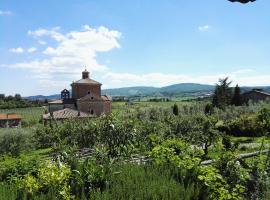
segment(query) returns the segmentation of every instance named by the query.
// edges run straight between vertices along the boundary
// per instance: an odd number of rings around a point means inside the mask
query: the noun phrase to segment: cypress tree
[[[177,104],[175,103],[173,107],[173,114],[177,116],[179,115],[179,110]]]
[[[231,104],[237,106],[243,105],[242,104],[241,91],[239,85],[238,87],[238,83],[234,89],[234,92]]]
[[[213,106],[223,109],[228,105],[231,104],[232,91],[230,86],[231,82],[228,82],[228,77],[219,80],[219,84],[217,84],[215,89],[212,101]]]

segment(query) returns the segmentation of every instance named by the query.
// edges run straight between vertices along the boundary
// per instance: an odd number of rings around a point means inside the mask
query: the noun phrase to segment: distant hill
[[[106,89],[102,90],[102,94],[106,94],[112,96],[128,96],[126,97],[135,96],[198,96],[196,97],[203,96],[208,96],[212,94],[214,90],[215,86],[213,85],[202,84],[192,83],[182,83],[178,84],[175,84],[164,87],[159,87],[161,88],[155,87],[140,86],[136,87],[127,87],[110,89]],[[46,96],[41,95],[25,97],[28,99],[33,100],[39,99],[37,100],[42,100],[46,99],[50,100],[54,99],[58,99],[60,98],[60,94],[56,94],[52,95]],[[264,86],[260,87],[241,87],[242,92],[250,91],[254,88],[258,88],[262,89],[267,92],[270,93],[270,86]]]
[[[200,92],[204,93],[208,93],[213,91],[215,87],[214,85],[201,84],[189,83],[182,83],[180,84],[176,84],[160,88],[160,93],[163,93],[171,95],[180,95],[186,93],[196,93]]]
[[[112,89],[107,89],[102,91],[103,94],[107,94],[111,96],[134,96],[136,95],[147,96],[151,95],[156,96],[165,96],[180,95],[185,96],[188,94],[197,93],[199,92],[208,93],[213,91],[214,87],[213,85],[200,84],[190,83],[182,83],[180,84],[176,84],[164,87],[159,88],[155,87],[131,87]]]
[[[107,94],[111,96],[127,96],[144,95],[152,95],[156,93],[158,93],[160,88],[152,87],[146,87],[142,86],[140,87],[128,87],[120,88],[110,89],[106,89],[102,90],[102,94]]]
[[[51,95],[47,96],[41,95],[32,96],[24,97],[30,100],[34,100],[32,101],[37,100],[45,100],[46,99],[51,100],[56,99],[60,99],[60,94],[53,94],[55,95]]]

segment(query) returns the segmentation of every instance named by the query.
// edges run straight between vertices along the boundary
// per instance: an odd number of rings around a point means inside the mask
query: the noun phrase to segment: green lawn
[[[32,107],[28,108],[24,108],[6,109],[0,109],[0,113],[15,113],[21,115],[23,119],[22,120],[22,125],[25,126],[30,126],[36,124],[40,121],[42,114],[44,114],[45,108],[41,107]]]

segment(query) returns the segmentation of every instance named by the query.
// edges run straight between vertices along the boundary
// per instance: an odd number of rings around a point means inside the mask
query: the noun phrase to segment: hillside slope
[[[158,87],[139,86],[137,87],[127,87],[110,89],[106,89],[102,90],[102,94],[106,94],[112,96],[175,96],[207,96],[212,94],[214,90],[215,86],[213,85],[202,84],[192,83],[179,83],[181,84],[176,84],[158,88]],[[38,100],[47,99],[49,100],[54,99],[58,99],[60,98],[60,94],[56,94],[52,95],[46,96],[41,95],[25,97],[28,99],[33,100],[40,99]],[[243,86],[245,87],[241,87],[241,91],[244,92],[252,90],[254,88],[258,88],[262,89],[266,92],[270,93],[270,86],[254,87],[249,87]]]

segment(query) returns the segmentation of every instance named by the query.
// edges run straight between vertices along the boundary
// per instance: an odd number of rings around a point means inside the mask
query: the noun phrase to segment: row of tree
[[[8,95],[10,96],[5,96],[5,94],[0,94],[0,109],[8,109],[19,108],[34,107],[41,106],[45,103],[37,100],[35,101],[31,101],[27,99],[22,98],[20,94],[15,94],[14,96]]]
[[[11,95],[7,96],[4,94],[0,94],[0,100],[8,101],[13,100],[21,100],[22,98],[20,94],[16,94],[13,96]]]

